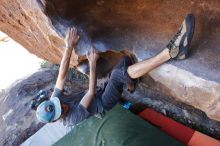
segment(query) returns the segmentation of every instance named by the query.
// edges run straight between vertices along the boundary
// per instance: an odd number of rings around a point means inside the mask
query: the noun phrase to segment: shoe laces
[[[173,38],[170,42],[172,45],[176,46],[175,43],[175,42],[181,34],[182,32],[183,26],[180,27],[180,28]]]

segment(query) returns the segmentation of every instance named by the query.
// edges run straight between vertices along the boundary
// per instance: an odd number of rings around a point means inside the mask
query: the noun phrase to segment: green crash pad
[[[55,146],[183,146],[185,145],[171,137],[162,132],[158,129],[150,124],[119,105],[116,105],[111,111],[107,112],[105,116],[101,119],[94,117],[88,119],[78,125],[74,127],[72,131],[56,143]]]

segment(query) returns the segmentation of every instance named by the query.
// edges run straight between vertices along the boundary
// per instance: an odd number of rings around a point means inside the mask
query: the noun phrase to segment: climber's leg
[[[154,57],[151,58],[137,63],[132,65],[128,67],[127,71],[130,77],[134,79],[137,78],[141,77],[142,76],[159,66],[164,63],[170,59],[169,50],[167,47],[166,49],[165,49],[160,53]]]
[[[137,63],[130,66],[129,66],[127,71],[130,77],[134,79],[138,78],[142,76],[160,65],[164,63],[170,59],[184,59],[187,57],[189,49],[190,44],[193,37],[195,25],[195,18],[192,14],[188,14],[177,33],[169,43],[165,49],[160,53],[154,57],[151,58]]]
[[[116,105],[121,98],[121,95],[123,91],[123,87],[126,85],[129,91],[133,91],[135,87],[132,87],[132,89],[129,87],[127,86],[131,85],[135,86],[136,82],[137,84],[137,79],[131,79],[127,72],[128,65],[129,66],[130,66],[134,63],[132,58],[128,57],[129,56],[124,56],[118,64],[119,65],[115,66],[110,75],[106,85],[104,89],[104,91],[101,96],[101,103],[105,110],[109,110]]]

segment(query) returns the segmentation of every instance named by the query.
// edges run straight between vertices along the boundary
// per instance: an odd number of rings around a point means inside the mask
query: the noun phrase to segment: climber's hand
[[[65,39],[66,43],[66,47],[68,48],[72,48],[71,49],[77,45],[79,39],[79,35],[77,33],[77,29],[74,27],[70,28],[68,28],[68,31]]]
[[[97,61],[99,57],[99,55],[97,51],[94,47],[91,47],[91,51],[89,53],[88,50],[86,55],[88,60],[90,64],[90,65],[95,64],[96,64]]]

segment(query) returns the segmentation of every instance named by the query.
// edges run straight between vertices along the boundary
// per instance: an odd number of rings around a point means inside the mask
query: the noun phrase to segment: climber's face
[[[69,106],[66,104],[62,104],[62,113],[61,117],[64,117],[68,114],[69,110]]]
[[[48,100],[46,100],[39,105],[36,110],[36,116],[39,121],[45,123],[51,122],[55,121],[61,117],[62,113],[62,108],[61,103],[59,99],[60,98],[54,97],[53,97]]]
[[[62,118],[65,118],[67,115],[69,111],[69,106],[67,104],[63,104],[61,105],[62,109],[62,113],[60,117],[56,120],[55,120],[51,122],[55,122]]]

